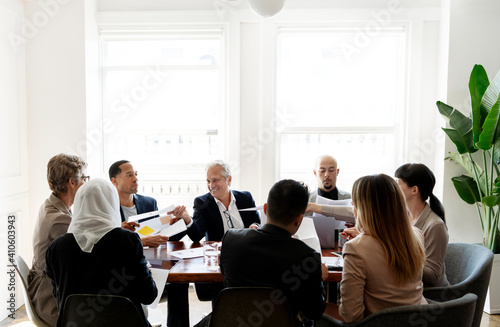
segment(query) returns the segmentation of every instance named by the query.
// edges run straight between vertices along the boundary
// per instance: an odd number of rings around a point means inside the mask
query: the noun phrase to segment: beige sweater
[[[422,274],[417,274],[413,280],[403,285],[397,284],[390,269],[383,249],[380,243],[372,237],[363,233],[346,243],[343,248],[344,266],[340,290],[342,299],[339,309],[339,313],[346,322],[361,321],[363,318],[380,310],[396,306],[423,304],[427,303],[422,294],[423,289]]]

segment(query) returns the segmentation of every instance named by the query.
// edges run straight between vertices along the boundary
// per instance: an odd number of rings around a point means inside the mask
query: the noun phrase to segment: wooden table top
[[[146,258],[151,264],[153,268],[167,269],[171,269],[167,281],[172,283],[189,282],[223,282],[224,278],[220,272],[220,268],[213,270],[209,270],[204,264],[203,257],[187,259],[180,259],[169,254],[169,252],[186,249],[201,247],[202,243],[197,243],[173,241],[168,241],[166,247],[144,249],[144,254]],[[331,282],[340,282],[342,277],[342,271],[330,271],[326,281]],[[340,249],[322,249],[322,256],[333,256],[331,252]]]

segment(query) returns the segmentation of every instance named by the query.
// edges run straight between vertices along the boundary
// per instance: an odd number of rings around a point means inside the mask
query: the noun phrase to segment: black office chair
[[[134,303],[127,298],[122,296],[112,295],[90,294],[73,294],[67,297],[62,314],[61,326],[64,327],[119,327],[147,327],[144,316],[138,310]]]
[[[214,308],[210,318],[209,327],[247,326],[245,325],[264,327],[286,327],[295,326],[294,318],[289,303],[283,296],[281,292],[273,288],[261,287],[232,287],[223,289],[219,294],[216,300]],[[276,301],[277,296],[275,292],[279,292],[280,296],[278,298],[283,301]]]
[[[438,327],[470,327],[472,323],[477,297],[475,294],[467,294],[460,298],[445,302],[434,302],[427,304],[408,306],[400,306],[381,310],[369,316],[358,322],[352,323],[345,323],[326,315],[319,321],[315,323],[315,327],[386,327],[415,326]]]
[[[424,288],[424,297],[437,301],[444,301],[461,297],[468,293],[476,294],[478,298],[476,305],[472,327],[479,327],[482,317],[485,300],[489,284],[494,255],[491,250],[481,245],[466,243],[448,243],[445,259],[446,275],[450,285],[445,287],[434,287]]]

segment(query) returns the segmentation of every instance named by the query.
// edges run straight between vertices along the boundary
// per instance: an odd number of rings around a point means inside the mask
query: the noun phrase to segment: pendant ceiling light
[[[284,6],[286,0],[249,0],[249,3],[252,10],[263,17],[267,18],[272,16],[280,12]]]

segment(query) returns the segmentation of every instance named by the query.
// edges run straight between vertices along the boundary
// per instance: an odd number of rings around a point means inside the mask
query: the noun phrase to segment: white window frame
[[[237,63],[229,59],[231,51],[229,45],[235,36],[229,32],[229,23],[220,21],[219,17],[213,13],[162,12],[164,13],[100,13],[97,18],[100,42],[107,40],[134,36],[140,39],[152,35],[172,35],[213,33],[215,31],[221,34],[221,56],[224,61],[220,71],[221,84],[225,89],[224,94],[221,98],[221,110],[218,135],[220,139],[221,152],[220,157],[215,159],[225,159],[234,165],[238,165],[239,153],[239,138],[233,136],[238,135],[239,110],[233,110],[238,104],[238,94],[230,91],[230,86],[234,85],[239,75],[231,73]],[[169,173],[169,169],[165,166],[165,171],[169,182],[156,185],[154,180],[142,180],[143,187],[140,193],[153,195],[167,193],[172,189],[177,193],[189,193],[188,197],[192,198],[207,191],[205,180],[205,164],[198,167],[189,167],[189,180],[187,184],[183,181],[178,180],[178,167],[171,169],[174,173]],[[91,175],[107,178],[108,164],[104,162],[103,150],[104,146],[101,141],[97,147],[99,151],[88,151],[89,171]],[[103,117],[103,99],[101,94],[99,108],[88,108],[87,131],[105,131],[107,127]],[[101,46],[100,53],[100,59],[102,64],[104,54]],[[99,81],[102,81],[102,70],[99,74]]]

